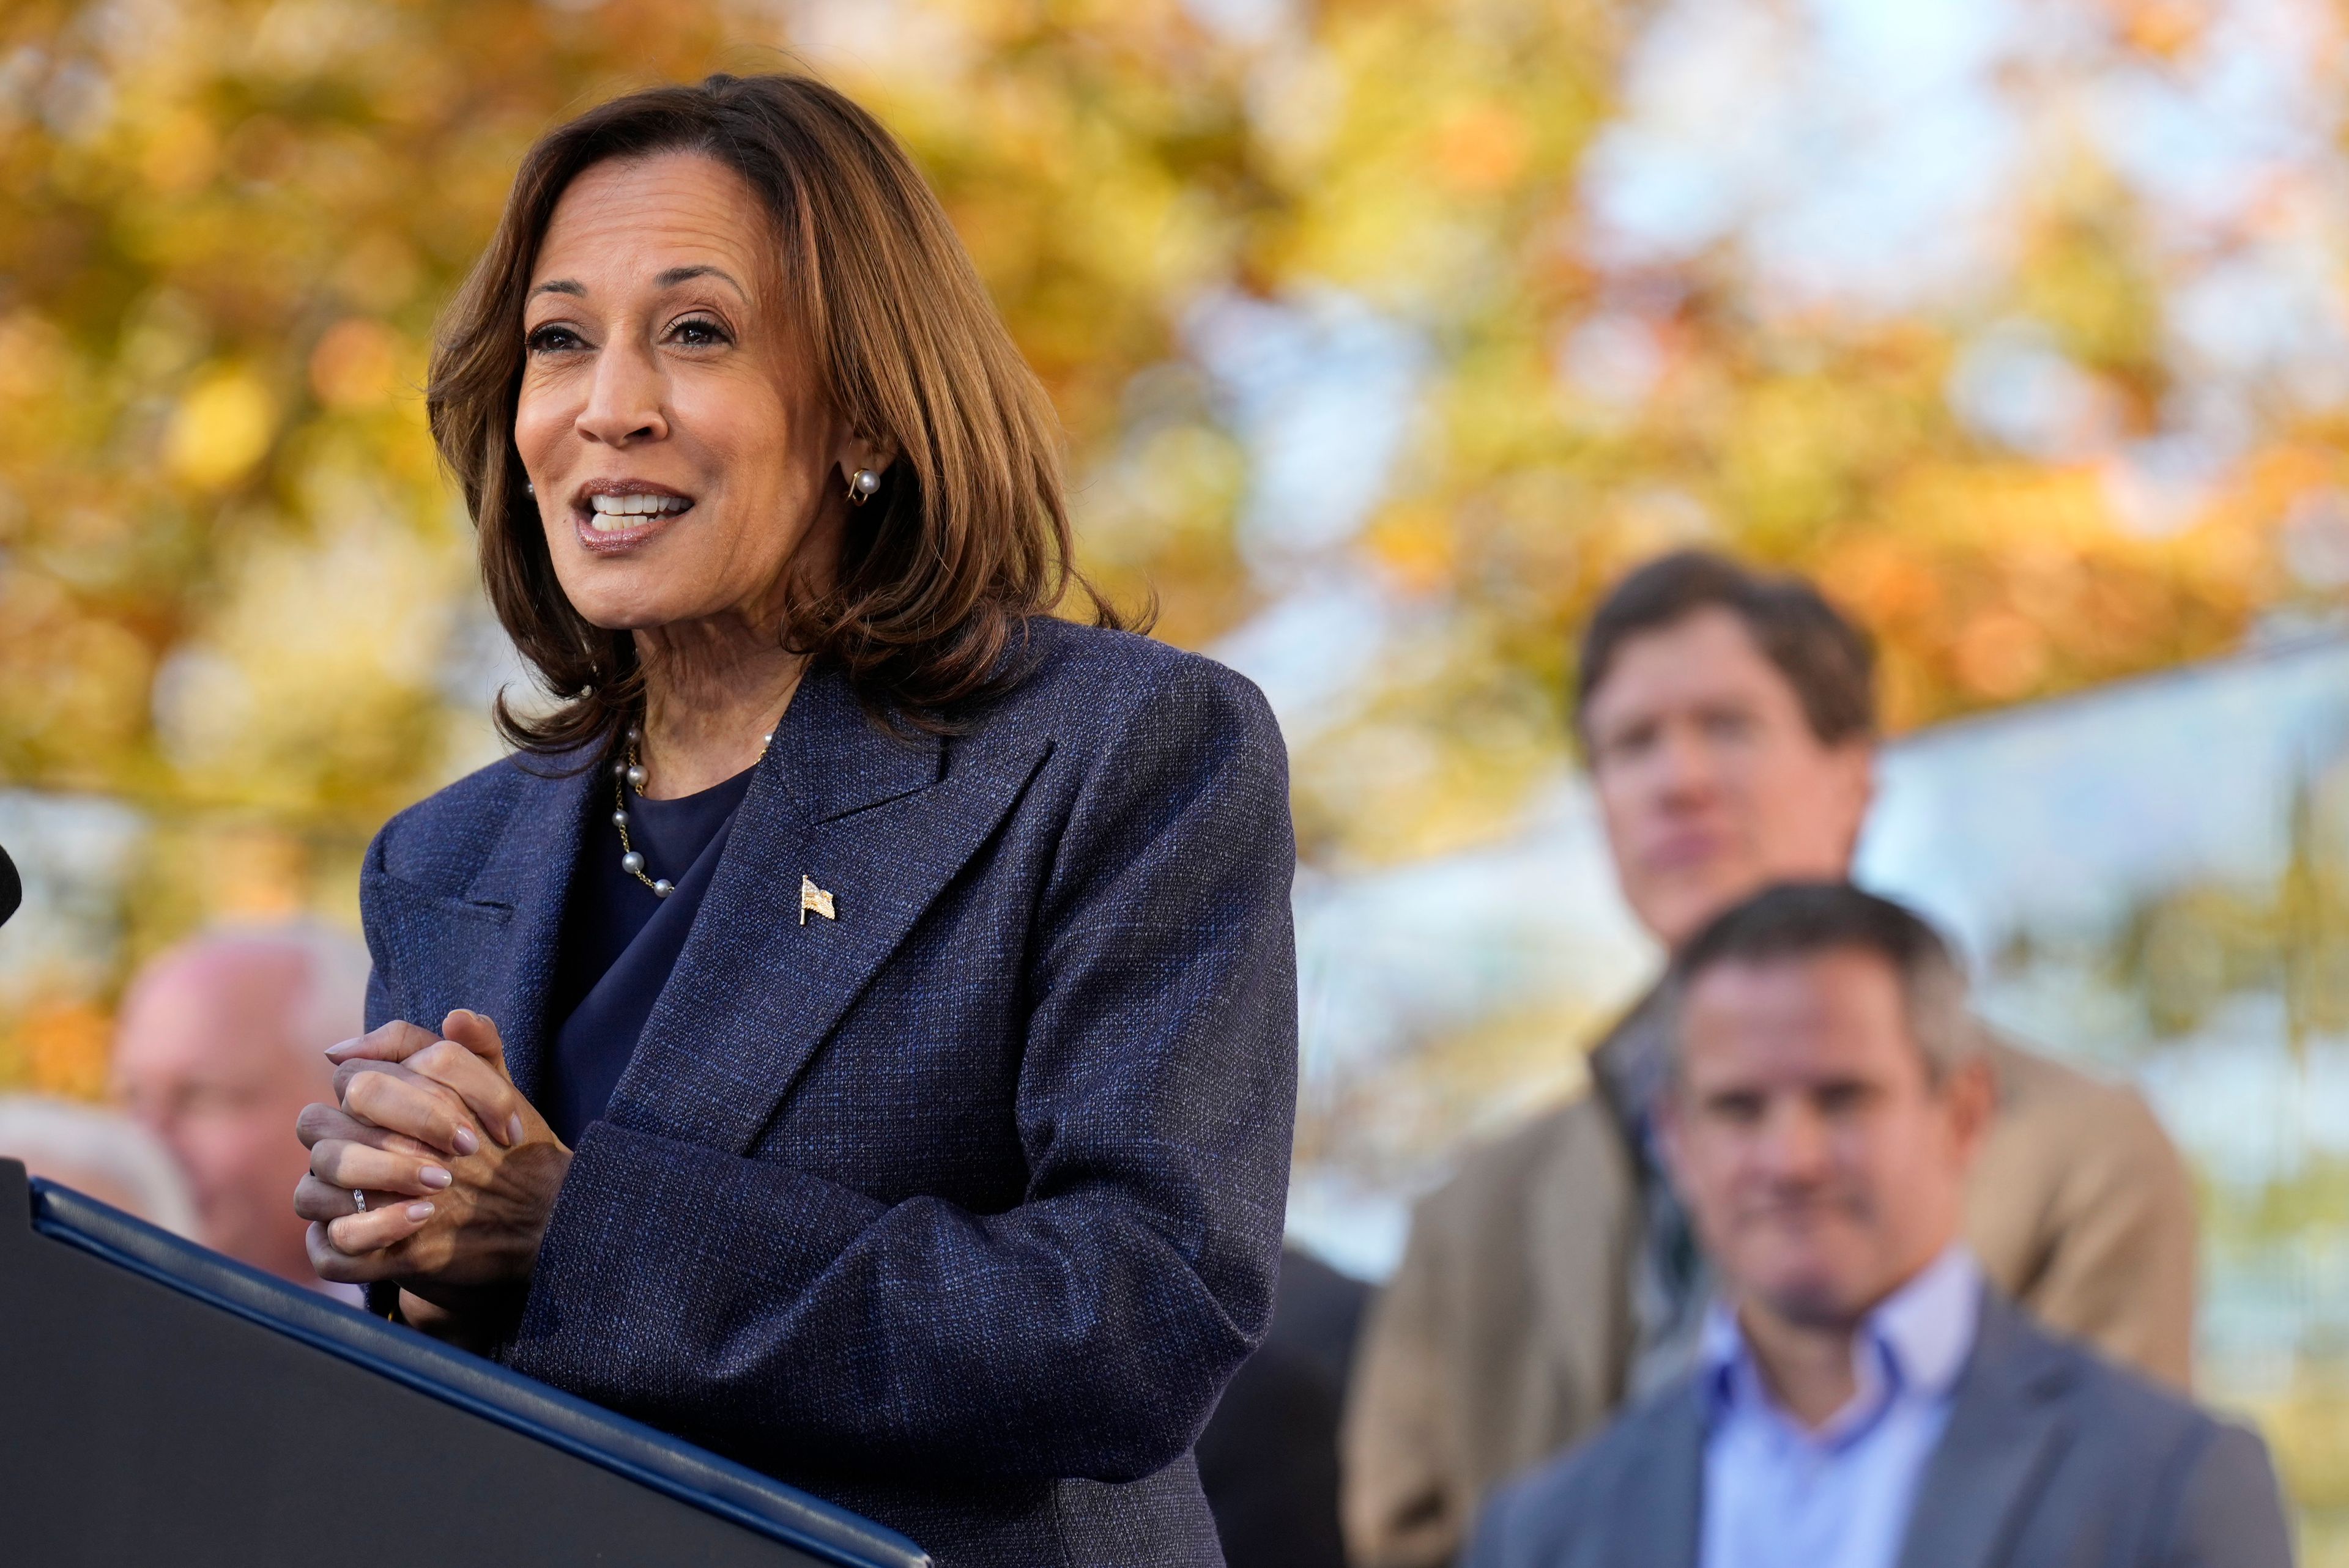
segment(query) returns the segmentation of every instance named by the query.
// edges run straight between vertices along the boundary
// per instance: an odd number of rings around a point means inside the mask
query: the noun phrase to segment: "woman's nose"
[[[616,344],[605,349],[597,358],[589,400],[574,422],[578,432],[588,439],[617,449],[666,437],[668,431],[665,403],[666,381],[649,352]]]

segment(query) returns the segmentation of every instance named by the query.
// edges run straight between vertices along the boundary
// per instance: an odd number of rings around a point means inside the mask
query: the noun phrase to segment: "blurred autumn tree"
[[[2222,469],[2147,525],[2098,449],[2018,450],[1962,417],[1951,392],[1983,332],[2025,323],[2084,386],[2108,442],[2155,433],[2178,388],[2165,345],[2164,266],[2134,191],[2090,150],[2025,169],[2005,198],[2014,238],[2000,274],[1953,308],[1846,312],[1778,299],[1733,245],[1631,267],[1593,257],[1590,150],[1621,107],[1629,53],[1660,6],[1600,0],[1328,0],[1317,6],[1136,0],[733,3],[719,0],[16,0],[0,16],[0,776],[13,784],[123,796],[186,828],[145,905],[158,931],[306,874],[270,845],[306,835],[338,867],[383,815],[486,755],[481,713],[501,659],[471,587],[468,530],[435,469],[417,397],[434,315],[489,231],[520,150],[551,120],[628,85],[807,60],[883,114],[927,168],[1070,428],[1088,561],[1121,596],[1158,593],[1164,636],[1206,645],[1281,599],[1297,573],[1356,573],[1408,630],[1363,651],[1355,698],[1298,734],[1299,821],[1309,853],[1332,862],[1420,854],[1485,834],[1561,749],[1555,707],[1571,628],[1627,560],[1699,537],[1820,573],[1885,638],[1895,722],[1905,726],[2215,652],[2300,590],[2279,565],[2279,532],[2339,484],[2338,421],[2292,408],[2262,416]],[[1275,571],[1247,549],[1250,436],[1198,341],[1202,299],[1289,301],[1319,291],[1358,302],[1419,344],[1410,419],[1366,524]],[[2163,70],[2198,47],[2199,6],[2081,0],[2109,59]]]
[[[450,763],[450,699],[471,702],[465,531],[435,469],[418,397],[433,316],[490,230],[522,147],[561,114],[631,84],[785,63],[745,38],[785,39],[789,30],[710,5],[197,3],[15,6],[0,23],[0,176],[10,221],[0,227],[1,496],[0,770],[19,784],[97,789],[172,807],[245,807],[363,830],[439,779]],[[1132,369],[1164,354],[1166,302],[1220,263],[1191,192],[1247,163],[1233,98],[1170,18],[1133,6],[1088,36],[1001,23],[986,83],[896,118],[920,146],[1083,446],[1102,438]],[[1200,558],[1190,577],[1213,578],[1217,552],[1184,538],[1169,547]]]
[[[740,7],[661,0],[564,6],[505,0],[373,5],[322,0],[129,0],[0,7],[0,780],[47,790],[99,790],[144,807],[155,826],[128,897],[126,962],[207,917],[321,908],[347,919],[356,852],[385,814],[492,754],[480,719],[492,686],[512,668],[471,584],[470,531],[436,469],[419,397],[434,317],[490,232],[520,151],[553,120],[634,84],[787,66],[791,19]],[[1085,453],[1115,446],[1123,388],[1138,366],[1166,358],[1173,301],[1229,264],[1228,215],[1253,200],[1234,66],[1166,5],[1108,6],[1080,31],[1011,7],[967,18],[975,56],[938,55],[883,108],[922,152]],[[1105,564],[1127,592],[1165,562],[1169,625],[1210,633],[1232,573],[1221,524],[1237,484],[1235,449],[1194,396],[1130,458],[1145,469],[1190,454],[1124,532],[1144,541]],[[77,994],[53,1019],[39,1003],[5,1079],[55,1057],[36,1080],[85,1091],[95,1084],[93,1002]]]
[[[419,397],[434,317],[490,232],[520,152],[550,122],[630,86],[804,63],[877,110],[927,170],[1068,427],[1086,563],[1121,600],[1156,594],[1162,636],[1227,653],[1272,689],[1291,738],[1299,835],[1308,861],[1344,870],[1495,840],[1568,757],[1558,712],[1573,634],[1598,593],[1641,554],[1698,540],[1816,573],[1879,634],[1896,728],[2037,698],[2227,650],[2256,630],[2334,624],[2348,579],[2349,187],[2339,152],[2349,59],[2336,0],[0,0],[0,787],[114,797],[145,837],[85,923],[128,936],[44,977],[0,976],[0,1085],[101,1092],[109,988],[143,952],[212,916],[313,909],[350,919],[358,850],[386,814],[494,753],[484,712],[512,665],[473,587],[470,531],[434,463]],[[2272,982],[2291,1001],[2291,1037],[2340,1027],[2349,888],[2310,871],[2270,895],[2190,886],[2148,905],[2110,961],[2158,1036]],[[1386,1099],[1308,1108],[1311,1128],[1408,1120],[1398,1139],[1449,1141],[1479,1095],[1557,1088],[1555,1046],[1587,1018],[1506,1014],[1423,1047]],[[2323,1397],[2287,1446],[2302,1494],[2349,1506],[2349,1398]],[[2297,1239],[2349,1189],[2337,1161],[2271,1227]]]

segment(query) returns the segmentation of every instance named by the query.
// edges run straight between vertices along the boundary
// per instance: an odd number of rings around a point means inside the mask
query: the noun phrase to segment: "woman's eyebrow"
[[[557,279],[540,284],[531,290],[531,296],[550,293],[585,297],[587,292],[584,284],[574,280]]]
[[[747,292],[738,281],[722,269],[712,265],[697,264],[671,268],[657,273],[654,281],[657,286],[666,289],[698,277],[713,277],[726,283],[747,298]]]

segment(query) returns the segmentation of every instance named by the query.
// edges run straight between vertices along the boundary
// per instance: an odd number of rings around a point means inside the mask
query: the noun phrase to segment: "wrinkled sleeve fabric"
[[[2178,1523],[2168,1549],[2159,1559],[2162,1568],[2290,1568],[2293,1561],[2292,1537],[2279,1480],[2263,1443],[2253,1433],[2231,1425],[2220,1425],[2199,1451],[2179,1489]]]
[[[1000,1213],[976,1213],[928,1196],[888,1203],[793,1167],[598,1121],[584,1135],[550,1227],[510,1364],[590,1398],[733,1452],[820,1465],[938,1467],[960,1478],[1133,1480],[1159,1470],[1190,1448],[1224,1384],[1264,1333],[1277,1274],[1296,1085],[1295,959],[1288,901],[1294,863],[1283,742],[1256,688],[1202,659],[1176,663],[1086,765],[1040,884],[1024,988],[1030,1006],[1015,1104],[1028,1170],[1024,1201]],[[924,1108],[908,1107],[908,1136],[917,1136]]]

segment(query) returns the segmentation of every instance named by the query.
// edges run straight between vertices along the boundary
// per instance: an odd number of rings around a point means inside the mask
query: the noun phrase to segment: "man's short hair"
[[[1934,1082],[1940,1081],[1981,1051],[1981,1036],[1968,1008],[1966,977],[1948,944],[1927,921],[1902,905],[1842,882],[1781,883],[1766,888],[1715,917],[1676,954],[1666,983],[1675,1072],[1685,999],[1704,973],[1731,963],[1757,964],[1854,950],[1876,954],[1892,967],[1900,987],[1910,1034]]]
[[[1664,630],[1705,609],[1721,608],[1737,615],[1759,649],[1791,684],[1816,738],[1826,747],[1873,737],[1876,726],[1874,653],[1868,634],[1836,609],[1809,581],[1793,574],[1764,574],[1718,552],[1691,549],[1666,554],[1634,569],[1604,597],[1589,621],[1581,645],[1574,704],[1574,726],[1580,734],[1588,706],[1624,644],[1640,634]]]

